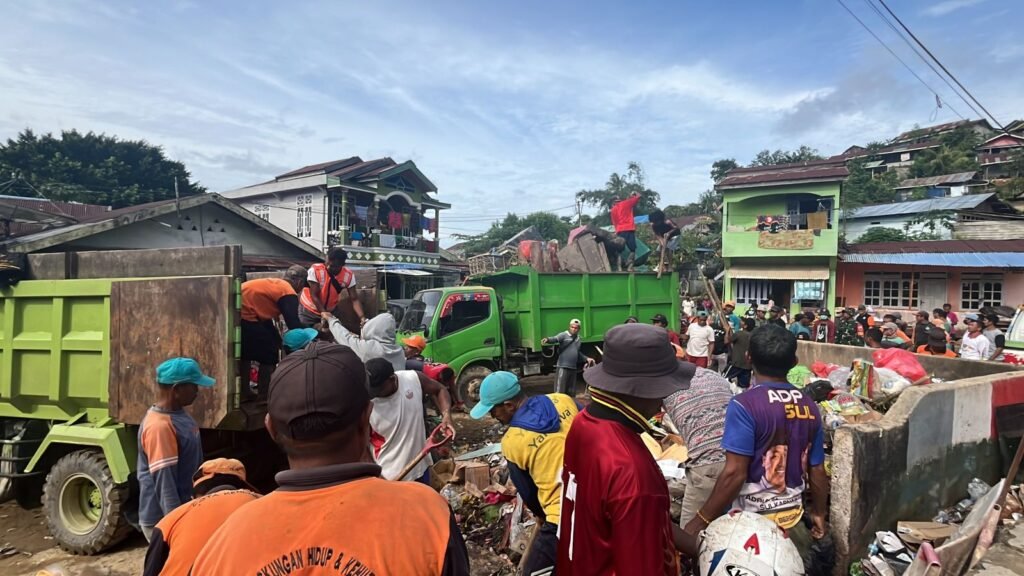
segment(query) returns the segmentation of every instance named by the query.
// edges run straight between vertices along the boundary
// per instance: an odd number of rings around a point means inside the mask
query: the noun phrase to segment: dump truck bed
[[[680,307],[678,274],[664,275],[660,279],[653,273],[541,273],[529,267],[519,266],[505,271],[478,278],[481,285],[492,287],[501,300],[503,319],[503,331],[507,346],[539,349],[541,339],[565,330],[571,319],[577,318],[582,322],[581,338],[584,342],[601,343],[606,331],[613,326],[624,323],[627,317],[635,316],[645,323],[655,314],[664,314],[669,320],[671,329],[678,329]]]

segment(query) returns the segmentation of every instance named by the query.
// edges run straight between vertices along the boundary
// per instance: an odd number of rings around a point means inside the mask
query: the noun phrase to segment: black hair
[[[206,494],[212,489],[223,486],[230,486],[234,489],[242,489],[251,490],[252,488],[249,484],[234,474],[216,474],[193,487],[193,490],[198,497]]]
[[[980,317],[988,320],[994,324],[998,324],[998,315],[991,313],[987,314],[980,315],[982,316]]]
[[[748,351],[754,369],[758,374],[770,377],[785,379],[790,369],[797,364],[797,339],[789,330],[774,324],[766,324],[752,333]]]
[[[952,308],[952,305],[949,303],[945,303],[944,305],[943,303],[943,308],[948,307]]]
[[[813,322],[815,319],[815,314],[811,312],[807,312],[804,316],[808,321]]]
[[[916,314],[923,316],[925,320],[929,320],[929,313],[925,310],[919,310]]]
[[[649,221],[653,224],[660,224],[665,222],[666,216],[664,212],[660,209],[656,209],[648,215]]]
[[[327,258],[328,262],[337,263],[343,265],[347,262],[347,252],[341,247],[337,246],[330,249]]]
[[[947,316],[946,312],[941,308],[937,308],[933,310],[933,312],[934,316],[938,318],[940,317],[942,318],[946,318]]]
[[[805,316],[805,314],[801,313],[796,313],[793,318],[793,322],[800,322]]]
[[[877,342],[881,342],[883,338],[882,333],[880,329],[876,327],[872,327],[867,330],[865,334],[865,340],[869,339],[873,340]]]
[[[756,325],[754,320],[750,318],[743,318],[742,321],[743,327],[749,331],[753,331]]]
[[[378,397],[382,387],[395,373],[394,368],[391,362],[384,358],[377,357],[369,359],[366,363],[365,366],[367,372],[369,389],[372,397]]]

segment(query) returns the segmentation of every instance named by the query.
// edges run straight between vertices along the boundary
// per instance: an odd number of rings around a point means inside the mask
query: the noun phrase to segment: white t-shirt
[[[382,468],[382,476],[389,480],[398,480],[397,476],[405,466],[415,458],[426,444],[426,436],[422,389],[417,371],[403,370],[395,373],[398,379],[398,390],[392,395],[385,398],[374,398],[370,422],[372,431],[371,440],[375,460]],[[421,477],[432,464],[432,460],[429,454],[402,480],[415,480]]]
[[[686,354],[693,357],[707,357],[710,348],[713,344],[715,339],[714,330],[709,325],[701,326],[695,322],[688,326],[687,331],[688,341],[686,347]]]
[[[960,351],[960,358],[974,360],[987,360],[991,353],[991,344],[989,340],[983,333],[979,332],[975,338],[969,334],[965,334],[962,340]]]

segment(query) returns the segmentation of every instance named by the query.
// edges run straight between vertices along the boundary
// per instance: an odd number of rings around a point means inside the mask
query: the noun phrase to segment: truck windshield
[[[429,327],[440,303],[442,292],[437,290],[421,291],[415,296],[402,318],[399,328],[399,332],[416,332],[423,331],[425,336],[429,338]]]

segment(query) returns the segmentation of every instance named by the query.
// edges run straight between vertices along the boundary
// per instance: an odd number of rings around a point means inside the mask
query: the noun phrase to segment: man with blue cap
[[[148,542],[157,523],[166,515],[183,503],[193,499],[193,476],[203,463],[203,453],[198,424],[184,409],[195,402],[200,387],[211,387],[216,383],[214,379],[204,374],[195,359],[178,357],[164,361],[157,368],[157,400],[148,410],[139,426],[137,472],[139,487],[139,519],[140,527]]]
[[[319,337],[319,332],[313,328],[295,328],[285,332],[282,339],[282,347],[285,353],[290,354],[305,349],[308,345]]]
[[[558,544],[557,532],[560,516],[562,481],[561,476],[565,439],[578,408],[573,398],[565,394],[556,393],[528,398],[522,390],[517,377],[512,372],[500,371],[488,375],[480,385],[480,402],[471,410],[471,417],[478,420],[488,414],[509,427],[501,441],[502,451],[507,461],[511,480],[527,506],[540,521],[522,573],[532,574],[540,570],[554,567],[557,560]]]

